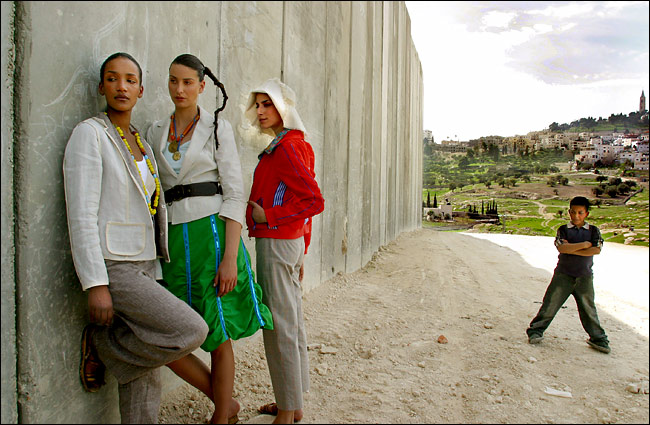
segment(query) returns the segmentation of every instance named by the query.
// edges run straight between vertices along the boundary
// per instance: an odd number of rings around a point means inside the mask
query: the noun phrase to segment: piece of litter
[[[549,387],[546,387],[544,392],[547,394],[560,397],[568,398],[572,398],[572,394],[570,392],[557,390]]]

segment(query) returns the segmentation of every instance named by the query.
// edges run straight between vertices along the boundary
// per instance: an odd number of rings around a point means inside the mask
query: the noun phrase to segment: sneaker
[[[531,334],[528,339],[528,342],[531,344],[537,344],[539,343],[544,339],[543,335],[539,334]]]
[[[607,354],[611,352],[611,350],[609,346],[608,341],[604,340],[598,341],[593,341],[589,339],[585,341],[593,348],[599,351]]]

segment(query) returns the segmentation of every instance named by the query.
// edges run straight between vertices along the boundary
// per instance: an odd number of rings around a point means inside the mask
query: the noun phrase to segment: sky
[[[484,1],[443,2],[405,1],[411,22],[411,33],[422,66],[424,91],[423,108],[423,129],[432,131],[435,143],[444,140],[468,141],[482,136],[497,135],[507,137],[547,129],[550,123],[569,123],[584,117],[607,118],[612,114],[627,114],[638,110],[642,89],[649,105],[649,2],[630,2]]]

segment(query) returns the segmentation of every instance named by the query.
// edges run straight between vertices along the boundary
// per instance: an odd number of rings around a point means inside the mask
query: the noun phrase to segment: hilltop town
[[[649,170],[649,137],[647,125],[648,119],[648,112],[645,105],[645,96],[642,91],[638,114],[640,121],[646,123],[645,128],[636,128],[624,131],[585,131],[579,132],[561,131],[563,127],[553,123],[547,129],[540,131],[532,131],[525,135],[517,135],[509,137],[489,136],[475,140],[465,141],[444,140],[435,144],[431,130],[424,130],[424,145],[435,151],[463,153],[473,149],[488,145],[496,145],[502,155],[536,151],[543,149],[557,149],[573,152],[573,169],[586,169],[595,167],[625,164],[629,169],[642,170]],[[599,123],[608,121],[601,118],[597,121],[592,118],[590,124],[595,127]],[[610,120],[623,114],[618,115],[611,115]]]

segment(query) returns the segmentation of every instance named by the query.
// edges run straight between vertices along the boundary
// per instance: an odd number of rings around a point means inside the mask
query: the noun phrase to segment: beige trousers
[[[264,343],[266,356],[277,405],[281,410],[297,410],[303,408],[303,392],[309,391],[309,368],[306,335],[302,312],[302,292],[298,274],[304,258],[304,237],[295,239],[256,238],[256,268],[258,281],[263,291],[263,301],[269,308],[273,316],[274,330],[263,330]]]
[[[202,344],[208,332],[208,326],[198,313],[159,284],[155,279],[155,261],[126,262],[106,260],[109,282],[109,290],[112,298],[114,313],[113,324],[109,327],[101,327],[94,335],[94,343],[100,358],[109,370],[117,379],[122,423],[157,423],[161,395],[159,367],[190,354]]]

